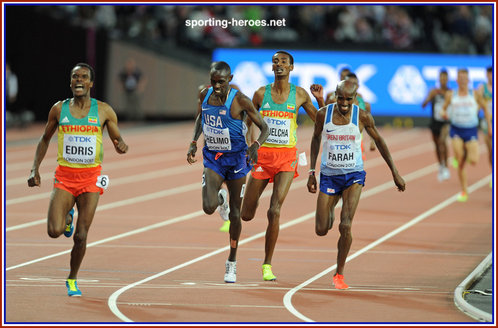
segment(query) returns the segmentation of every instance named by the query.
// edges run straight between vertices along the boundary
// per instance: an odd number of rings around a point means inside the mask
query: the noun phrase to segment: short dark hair
[[[488,72],[492,72],[493,70],[492,66],[488,66],[486,70]]]
[[[79,63],[75,65],[71,71],[71,72],[77,67],[82,67],[87,68],[90,72],[90,79],[93,83],[95,77],[95,73],[94,70],[89,64],[85,63]]]
[[[217,61],[219,62],[214,62],[211,64],[211,68],[210,71],[212,72],[214,71],[227,72],[227,75],[231,75],[231,69],[228,63],[227,63],[223,61]]]
[[[293,65],[294,61],[293,56],[289,53],[288,52],[283,50],[278,50],[280,51],[276,51],[275,54],[280,53],[280,54],[284,54],[288,56],[290,61],[290,64]]]
[[[340,73],[344,72],[345,71],[351,72],[351,68],[347,66],[346,66],[342,68],[341,67]]]
[[[441,76],[441,74],[445,74],[448,75],[448,70],[447,72],[446,68],[442,68],[439,73]]]
[[[359,79],[358,78],[355,73],[351,72],[347,74],[346,77],[353,78]]]
[[[359,87],[359,80],[356,74],[350,71],[346,76],[345,79],[352,78],[356,79],[358,85]]]

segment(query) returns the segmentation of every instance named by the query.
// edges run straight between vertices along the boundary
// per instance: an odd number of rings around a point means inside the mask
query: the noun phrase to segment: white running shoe
[[[446,180],[450,179],[451,173],[450,175],[450,170],[446,167],[444,167],[441,172],[441,178],[442,180]]]
[[[232,262],[227,260],[225,265],[226,267],[224,278],[225,283],[235,283],[236,281],[236,261]]]
[[[222,205],[218,206],[218,210],[222,219],[225,221],[228,221],[229,219],[230,207],[229,209],[228,195],[227,191],[224,189],[220,189],[218,193],[218,197],[222,199],[223,201]]]
[[[440,165],[439,168],[437,178],[438,176],[438,181],[442,181],[447,180],[450,178],[450,172],[448,168],[444,166]]]

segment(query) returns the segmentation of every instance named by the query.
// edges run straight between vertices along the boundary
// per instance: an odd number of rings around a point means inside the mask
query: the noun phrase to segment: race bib
[[[445,119],[442,115],[443,104],[440,102],[436,103],[435,102],[434,109],[434,116],[437,121],[444,121]]]
[[[353,144],[349,144],[331,143],[329,142],[327,146],[327,158],[326,165],[331,168],[338,169],[354,168],[356,164],[355,153],[353,146]]]
[[[264,119],[268,126],[269,130],[269,135],[266,141],[266,143],[276,144],[281,145],[288,145],[290,140],[290,132],[291,120],[287,119],[281,119],[270,117],[265,116]]]
[[[205,140],[209,150],[214,150],[218,151],[223,150],[231,150],[231,142],[230,138],[229,129],[227,128],[222,129],[213,127],[206,125],[204,125],[203,131]]]
[[[97,186],[104,189],[105,191],[108,188],[109,184],[109,179],[108,175],[100,175],[99,177],[98,175],[96,186]]]
[[[462,106],[457,106],[459,107],[453,108],[451,115],[451,121],[454,125],[461,126],[466,126],[475,119],[474,116],[474,112],[469,110],[468,110]]]
[[[82,164],[91,164],[95,163],[96,152],[97,136],[93,135],[75,135],[65,134],[63,144],[63,159],[69,163]]]

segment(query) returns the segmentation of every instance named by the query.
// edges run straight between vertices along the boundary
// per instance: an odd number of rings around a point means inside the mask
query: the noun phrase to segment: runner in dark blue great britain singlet
[[[204,165],[214,171],[227,180],[234,180],[245,176],[251,169],[251,165],[247,164],[246,155],[247,145],[246,141],[247,125],[241,120],[232,118],[230,110],[234,97],[238,91],[232,88],[229,92],[226,100],[224,106],[215,106],[209,104],[209,99],[213,92],[212,86],[208,91],[202,104],[202,128],[205,141],[205,145],[203,149]]]

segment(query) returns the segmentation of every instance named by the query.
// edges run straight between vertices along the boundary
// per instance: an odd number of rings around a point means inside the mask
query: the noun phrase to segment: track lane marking
[[[128,285],[114,292],[108,299],[108,305],[112,313],[121,320],[125,322],[134,322],[120,311],[117,305],[117,298],[123,293],[128,290],[155,279],[188,266],[229,250],[229,245],[213,251],[183,263],[170,268],[141,280]],[[405,181],[408,182],[420,178],[437,170],[437,164],[433,164],[405,175]],[[394,182],[390,179],[389,181],[363,192],[360,197],[361,199],[369,197],[390,189],[395,188]],[[280,230],[296,225],[312,218],[315,216],[315,210],[309,213],[281,225]],[[264,231],[239,241],[239,247],[256,239],[264,237],[267,231]],[[339,202],[336,207],[340,207],[341,202]]]
[[[397,160],[419,155],[424,147],[417,146],[402,150],[392,155]],[[6,201],[6,205],[9,205],[46,198],[50,196],[51,192],[48,192],[40,194],[27,196]],[[124,202],[127,204],[134,204],[144,200],[139,197],[134,197],[122,201],[101,205],[98,206],[97,211],[114,208],[120,206],[120,204]],[[36,225],[46,223],[46,218],[45,218],[5,228],[7,232],[30,227]],[[154,171],[156,173],[145,173],[145,175],[154,178],[154,174],[158,174],[163,176],[167,176],[173,174],[177,174],[183,172],[183,168],[188,168],[192,166],[179,166],[171,169],[174,173],[165,174],[166,170]],[[125,183],[129,183],[139,181],[141,181],[141,173],[137,179],[133,179],[134,176],[113,180],[113,186]],[[381,165],[384,163],[381,157],[382,161],[378,161],[374,158],[365,162],[365,169],[370,169]],[[186,187],[185,191],[190,191],[198,188],[198,183],[194,183],[185,186],[168,189],[170,191],[172,191]],[[171,195],[166,191],[161,191],[151,194],[151,198],[145,200],[151,200],[161,196],[161,192],[166,192],[166,196]],[[292,183],[291,187],[297,183],[302,183],[303,180]],[[125,179],[126,182],[120,182],[121,179]],[[421,153],[428,152],[427,148]]]
[[[457,193],[421,214],[394,230],[366,246],[346,258],[346,263],[363,254],[387,240],[411,227],[450,205],[457,201],[458,192]],[[306,322],[316,322],[300,313],[292,304],[292,296],[298,291],[304,287],[334,270],[337,266],[337,264],[332,266],[293,288],[284,295],[283,302],[289,312],[298,318]],[[469,187],[468,190],[469,194],[482,187],[488,184],[491,176],[490,174]]]

